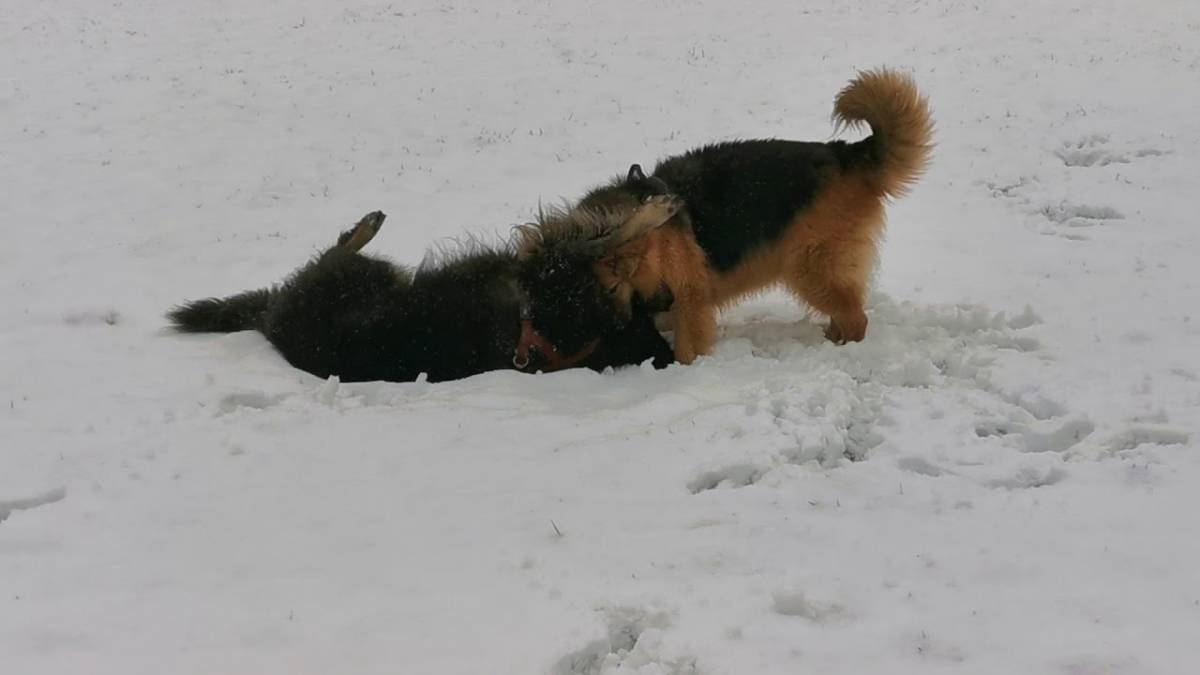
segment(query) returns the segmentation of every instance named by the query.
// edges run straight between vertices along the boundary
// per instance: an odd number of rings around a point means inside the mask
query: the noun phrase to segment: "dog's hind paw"
[[[365,215],[353,228],[341,233],[337,240],[337,246],[347,249],[352,252],[356,252],[360,250],[371,241],[381,228],[386,216],[382,211],[375,211]]]

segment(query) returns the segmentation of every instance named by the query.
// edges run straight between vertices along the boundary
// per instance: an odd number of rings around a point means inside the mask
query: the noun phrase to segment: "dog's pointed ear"
[[[630,166],[627,177],[627,182],[644,181],[646,177],[640,164],[635,163]]]

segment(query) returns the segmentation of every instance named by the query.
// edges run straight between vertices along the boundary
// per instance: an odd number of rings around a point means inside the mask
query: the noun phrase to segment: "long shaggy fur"
[[[682,204],[672,195],[657,194],[623,200],[619,203],[580,205],[540,205],[536,221],[515,227],[511,244],[519,256],[523,257],[529,253],[547,247],[565,247],[593,254],[602,251],[609,251],[636,238],[661,225],[681,208]]]
[[[610,204],[639,198],[648,191],[667,189],[684,200],[685,207],[663,226],[622,247],[596,267],[602,284],[620,299],[653,297],[665,284],[671,293],[676,358],[685,363],[710,350],[716,335],[716,310],[765,287],[782,283],[810,307],[831,317],[827,337],[837,342],[862,340],[866,332],[865,296],[877,259],[877,245],[884,226],[884,200],[904,193],[924,170],[930,154],[932,127],[928,105],[908,76],[885,69],[863,72],[837,96],[833,117],[841,126],[868,123],[873,135],[857,142],[808,142],[772,139],[727,142],[709,145],[660,161],[648,179],[632,166],[629,176],[589,192],[579,204]]]
[[[870,142],[878,155],[878,188],[884,194],[893,198],[901,196],[916,182],[927,166],[932,148],[933,125],[927,100],[919,92],[911,77],[895,70],[876,69],[863,72],[836,96],[834,108],[834,119],[838,127],[855,127],[862,123],[869,125],[872,133]]]
[[[347,244],[332,246],[276,287],[191,302],[171,310],[167,316],[178,330],[186,332],[227,332],[249,329],[260,330],[292,365],[320,377],[338,376],[344,381],[382,380],[411,381],[424,372],[430,381],[457,379],[490,370],[511,369],[521,334],[521,306],[531,308],[533,328],[563,355],[589,354],[579,365],[597,370],[651,360],[660,368],[672,362],[671,349],[655,328],[652,317],[640,304],[621,312],[599,284],[592,268],[601,252],[579,247],[569,237],[527,248],[519,260],[514,245],[489,249],[481,246],[413,272],[356,250],[371,236],[338,238]],[[545,354],[535,354],[530,370],[549,362]]]
[[[195,301],[171,310],[167,316],[177,330],[184,332],[231,332],[255,329],[269,305],[270,293],[269,289],[260,289],[242,293],[225,299],[212,298]]]

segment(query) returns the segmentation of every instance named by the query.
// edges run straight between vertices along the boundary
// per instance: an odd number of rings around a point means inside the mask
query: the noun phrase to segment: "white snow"
[[[0,5],[0,224],[0,662],[4,673],[537,673],[605,675],[820,673],[1174,674],[1200,671],[1200,351],[1200,238],[1195,206],[1200,168],[1200,3],[970,2],[530,1],[147,1],[7,0]],[[859,69],[883,65],[909,69],[934,106],[938,146],[930,173],[892,209],[866,342],[838,348],[783,294],[767,294],[724,314],[717,352],[689,367],[527,376],[502,371],[447,384],[325,382],[291,369],[257,333],[181,337],[164,330],[163,311],[179,300],[255,288],[279,279],[370,209],[391,216],[371,248],[411,265],[447,237],[496,233],[629,167],[723,137],[829,138],[832,97]]]

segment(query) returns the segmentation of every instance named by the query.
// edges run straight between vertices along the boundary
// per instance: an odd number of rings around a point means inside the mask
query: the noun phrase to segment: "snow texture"
[[[8,0],[0,4],[0,216],[7,242],[0,250],[0,646],[4,673],[528,673],[619,675],[786,673],[1161,674],[1200,672],[1200,440],[1200,282],[1195,202],[1200,172],[1200,2],[810,2],[439,0],[111,2]],[[715,140],[742,137],[830,138],[832,97],[859,69],[883,65],[909,70],[930,98],[937,125],[934,163],[911,193],[891,206],[866,341],[838,348],[822,340],[822,325],[781,293],[764,294],[724,314],[716,352],[693,365],[530,376],[500,371],[446,384],[325,382],[291,369],[258,334],[179,336],[164,330],[163,311],[183,299],[237,292],[276,281],[373,208],[391,216],[371,248],[409,265],[451,237],[493,236],[629,167]]]

